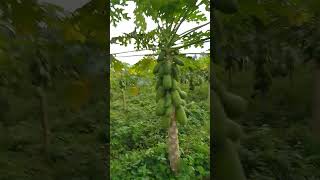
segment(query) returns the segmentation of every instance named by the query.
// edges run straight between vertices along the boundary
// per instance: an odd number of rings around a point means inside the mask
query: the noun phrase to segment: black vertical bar
[[[106,72],[107,70],[106,77],[106,85],[107,83],[106,90],[106,101],[107,107],[106,105],[107,111],[107,120],[106,124],[107,128],[106,127],[107,133],[107,138],[106,147],[107,145],[106,151],[107,171],[107,179],[111,179],[110,174],[110,87],[111,89],[110,82],[110,66],[111,62],[110,51],[110,0],[107,0],[106,13],[106,19],[107,23],[106,24],[107,42],[106,50],[107,56],[107,63]]]

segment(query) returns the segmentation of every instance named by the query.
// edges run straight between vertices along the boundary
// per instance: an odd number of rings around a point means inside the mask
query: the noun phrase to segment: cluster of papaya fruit
[[[247,107],[247,101],[240,97],[232,93],[227,91],[217,80],[214,83],[215,88],[213,91],[213,96],[214,100],[212,105],[214,110],[213,115],[215,125],[214,126],[214,134],[216,142],[216,152],[215,156],[216,160],[216,173],[215,175],[217,179],[224,180],[236,179],[241,180],[245,180],[245,176],[239,157],[237,150],[240,144],[240,140],[243,135],[242,129],[240,125],[231,119],[237,118],[245,112]]]
[[[156,115],[161,116],[163,127],[169,127],[171,120],[174,115],[178,123],[182,124],[182,125],[186,124],[187,118],[185,111],[185,109],[187,93],[183,91],[179,88],[178,80],[180,75],[178,66],[182,66],[185,64],[179,58],[168,52],[162,51],[159,56],[157,63],[154,68],[153,73],[157,76],[156,93],[156,103],[157,101]]]

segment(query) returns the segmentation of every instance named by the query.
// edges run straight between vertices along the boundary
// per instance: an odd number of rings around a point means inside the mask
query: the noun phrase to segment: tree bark
[[[178,131],[176,121],[176,113],[174,109],[171,120],[170,125],[168,132],[168,150],[170,165],[172,171],[176,174],[178,171],[179,161],[180,157],[179,146]]]

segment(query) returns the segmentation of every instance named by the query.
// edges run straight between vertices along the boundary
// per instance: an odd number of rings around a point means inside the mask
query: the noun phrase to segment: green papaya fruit
[[[228,118],[225,122],[226,133],[228,138],[231,138],[229,139],[233,141],[231,142],[236,142],[240,140],[243,134],[243,132],[241,126],[239,124]]]
[[[184,66],[183,60],[182,62],[179,58],[175,57],[174,56],[173,60],[175,63],[176,64],[182,66]]]
[[[165,51],[161,51],[158,57],[158,61],[163,61],[165,56]]]
[[[238,1],[236,0],[214,0],[213,2],[216,9],[226,14],[232,14],[237,12],[239,8]]]
[[[165,89],[161,86],[157,89],[156,97],[156,101],[160,100],[159,99],[164,97],[165,93]]]
[[[167,75],[167,74],[171,74],[171,70],[172,72],[171,67],[171,63],[167,62],[166,61],[163,65],[163,70],[164,68],[163,73]]]
[[[174,112],[174,106],[173,105],[169,105],[167,108],[166,106],[165,115],[171,117],[173,112]]]
[[[165,70],[163,64],[165,63],[161,63],[161,65],[159,67],[158,73],[158,77],[163,77],[165,74]]]
[[[175,106],[177,106],[181,105],[181,100],[182,100],[180,96],[178,91],[176,90],[174,90],[171,95],[172,95],[172,101]]]
[[[187,93],[181,90],[179,92],[180,96],[182,99],[186,99],[187,95]]]
[[[176,112],[176,119],[179,124],[184,125],[185,125],[187,121],[187,117],[184,109],[182,106],[178,106],[180,107],[177,107]]]
[[[186,101],[182,99],[181,101],[181,105],[184,106],[186,105]]]
[[[174,64],[172,66],[172,77],[176,80],[178,81],[179,80],[179,76],[180,72],[178,67]]]
[[[244,174],[243,167],[242,167],[238,153],[234,145],[231,140],[226,139],[224,146],[220,147],[216,150],[215,159],[216,168],[215,171],[215,176],[217,180],[246,180],[246,178]]]
[[[165,98],[165,107],[167,107],[171,105],[172,104],[172,100],[171,95],[168,91],[168,93],[166,93]]]
[[[238,117],[246,111],[247,107],[248,104],[246,100],[239,96],[229,92],[223,92],[221,95],[221,100],[224,106],[225,110],[229,117],[233,118],[237,118]]]
[[[159,78],[156,83],[156,91],[161,85],[162,87],[162,84],[163,78]]]
[[[213,120],[213,124],[215,124],[215,126],[213,126],[213,131],[212,129],[213,135],[214,138],[215,136],[215,139],[217,146],[221,146],[224,144],[225,140],[228,137],[226,136],[225,123],[226,119],[228,118],[226,114],[220,99],[220,97],[213,89],[212,93],[212,97],[214,100],[211,105],[210,103],[210,108],[213,111],[210,116]]]
[[[164,75],[163,78],[163,87],[166,89],[170,89],[172,86],[172,79],[170,75]]]
[[[174,78],[172,81],[172,88],[173,90],[177,90],[179,87],[178,88],[178,83]]]
[[[160,98],[157,104],[156,109],[156,115],[161,116],[165,114],[165,111],[166,109],[164,105],[165,102],[164,98]]]
[[[154,66],[153,73],[154,74],[158,73],[160,66],[161,66],[160,63],[158,63]]]

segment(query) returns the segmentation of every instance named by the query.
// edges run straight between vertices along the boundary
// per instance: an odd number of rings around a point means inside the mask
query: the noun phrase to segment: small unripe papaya
[[[187,93],[181,90],[179,92],[180,96],[182,99],[186,99],[187,95]]]
[[[161,51],[158,57],[158,61],[163,61],[165,56],[165,51]]]
[[[177,80],[178,81],[179,80],[179,76],[180,72],[178,68],[174,63],[172,66],[172,75],[173,79]]]
[[[177,90],[179,87],[178,88],[178,83],[174,78],[172,81],[172,88],[173,90]]]
[[[170,116],[171,118],[173,111],[174,113],[174,106],[172,105],[168,105],[170,106],[166,107],[165,114],[166,116]]]
[[[170,75],[164,75],[163,78],[163,85],[164,89],[170,89],[172,86],[172,79]]]
[[[225,122],[226,133],[228,138],[229,138],[234,142],[236,142],[240,140],[243,134],[243,132],[241,126],[239,124],[228,118],[227,118]]]
[[[184,106],[186,105],[186,101],[182,99],[181,101],[181,105]]]
[[[165,89],[161,86],[159,86],[159,88],[157,90],[156,97],[156,101],[160,100],[159,99],[164,97],[165,93]]]
[[[177,107],[176,112],[176,118],[178,123],[182,125],[185,125],[187,121],[187,117],[184,109],[182,106],[178,106],[180,107]]]
[[[165,70],[163,64],[165,63],[161,63],[160,67],[159,65],[158,75],[159,77],[163,77],[165,74]]]
[[[158,63],[154,66],[153,73],[154,74],[158,73],[159,69],[161,65],[161,63]]]
[[[223,92],[221,95],[221,100],[224,106],[225,110],[227,114],[230,118],[236,118],[240,116],[241,114],[245,113],[248,104],[246,100],[239,96],[229,92]]]
[[[171,67],[171,63],[167,62],[166,61],[163,65],[163,73],[167,75],[167,74],[171,74],[171,70],[172,72]]]
[[[158,78],[156,82],[156,91],[161,85],[162,87],[162,84],[163,78]]]
[[[161,116],[165,114],[165,111],[166,109],[164,105],[165,101],[164,103],[164,98],[160,98],[157,104],[156,109],[156,115]]]
[[[170,92],[166,93],[165,98],[165,107],[167,107],[171,105],[172,103],[172,98],[170,93],[168,93]]]
[[[178,91],[176,90],[175,89],[172,93],[172,101],[175,106],[177,106],[181,105],[181,99]]]

